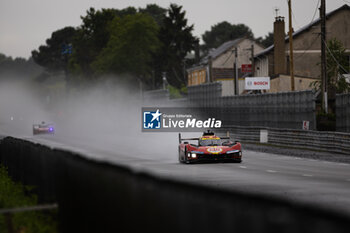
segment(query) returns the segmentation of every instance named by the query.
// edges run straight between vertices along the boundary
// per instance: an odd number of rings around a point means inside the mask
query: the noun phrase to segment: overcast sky
[[[38,48],[41,44],[45,44],[45,40],[50,37],[52,32],[67,26],[79,26],[81,23],[80,16],[85,14],[88,8],[93,7],[97,9],[106,8],[114,8],[121,9],[129,6],[140,7],[144,7],[148,4],[155,3],[167,9],[171,2],[182,6],[186,13],[190,24],[194,24],[194,35],[200,37],[206,30],[210,30],[211,26],[223,21],[227,21],[233,24],[243,23],[250,27],[256,37],[263,36],[272,31],[272,27],[275,15],[274,9],[279,8],[280,15],[285,16],[287,21],[288,13],[287,0],[174,0],[170,1],[164,0],[66,0],[0,0],[0,52],[13,57],[21,56],[27,58],[30,56],[32,50]],[[292,6],[294,14],[293,25],[295,30],[309,23],[312,19],[319,0],[292,0]],[[326,0],[327,13],[345,4],[350,5],[350,0]],[[319,14],[317,10],[315,18],[319,18]]]

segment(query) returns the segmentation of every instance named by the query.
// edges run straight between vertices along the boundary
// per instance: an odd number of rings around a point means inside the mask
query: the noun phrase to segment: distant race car
[[[204,132],[202,136],[198,138],[181,138],[181,134],[179,132],[179,162],[184,163],[192,163],[204,161],[223,161],[236,162],[240,163],[242,160],[242,151],[240,142],[232,142],[229,136],[223,137],[218,137],[212,132],[208,130],[207,132]],[[197,141],[197,144],[190,144],[189,141]]]
[[[55,130],[53,124],[48,124],[44,122],[41,122],[41,124],[33,124],[33,135],[40,134],[54,134]]]

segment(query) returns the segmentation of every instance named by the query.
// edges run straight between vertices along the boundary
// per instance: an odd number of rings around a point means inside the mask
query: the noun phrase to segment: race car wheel
[[[188,160],[187,153],[187,149],[185,146],[184,159],[184,163],[188,164],[191,162]]]
[[[178,159],[180,163],[184,163],[183,162],[181,158],[181,151],[179,146],[178,148]]]

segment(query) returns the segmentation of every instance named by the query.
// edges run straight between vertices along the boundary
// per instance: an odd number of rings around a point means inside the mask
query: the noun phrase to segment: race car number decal
[[[222,148],[215,147],[211,147],[207,149],[208,152],[213,154],[217,154],[221,152],[222,150]]]

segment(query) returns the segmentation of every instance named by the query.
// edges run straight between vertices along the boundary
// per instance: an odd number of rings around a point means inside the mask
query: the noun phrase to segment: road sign
[[[303,130],[309,130],[309,128],[310,122],[308,121],[303,121]]]
[[[241,67],[241,72],[244,73],[251,73],[252,71],[252,65],[250,64],[242,64]]]
[[[61,53],[62,55],[67,54],[71,54],[72,52],[72,45],[70,44],[66,45],[68,44],[63,44],[62,47]]]

